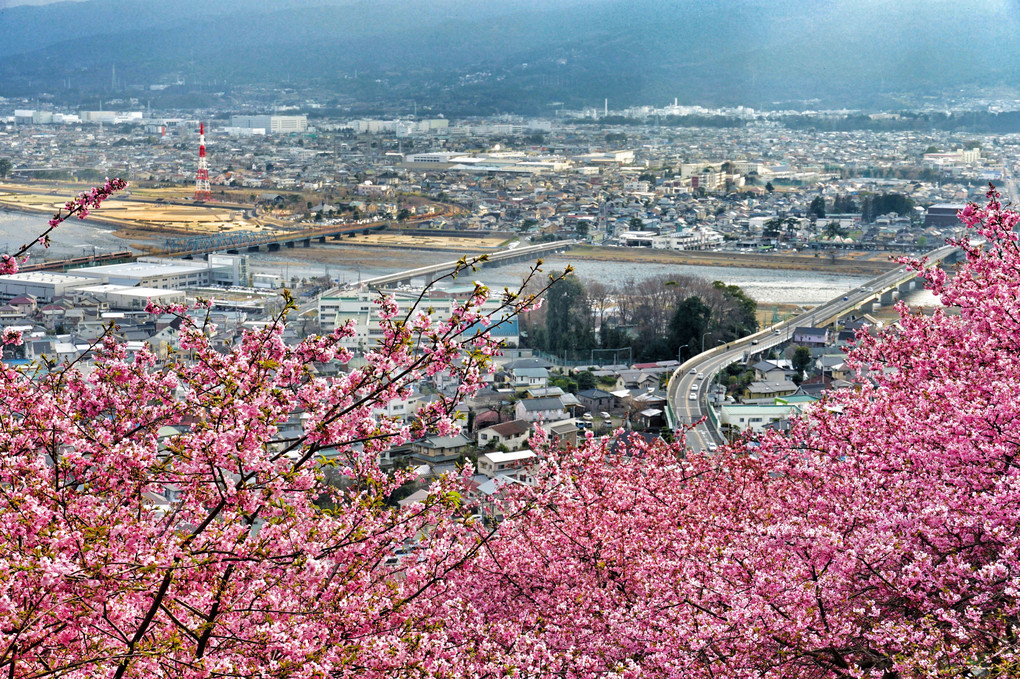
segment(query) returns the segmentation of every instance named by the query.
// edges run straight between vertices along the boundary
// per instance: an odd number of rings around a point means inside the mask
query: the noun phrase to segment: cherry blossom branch
[[[65,203],[48,222],[48,228],[32,241],[24,245],[16,252],[12,254],[0,254],[0,275],[17,274],[19,262],[24,263],[25,259],[21,259],[33,246],[40,244],[47,249],[51,245],[50,233],[62,223],[73,216],[83,219],[87,218],[91,211],[100,207],[103,201],[110,197],[115,192],[122,190],[128,186],[128,182],[120,178],[108,179],[105,184],[80,193],[75,197]]]

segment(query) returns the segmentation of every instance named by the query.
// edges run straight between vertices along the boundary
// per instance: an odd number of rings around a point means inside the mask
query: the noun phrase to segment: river
[[[75,257],[88,254],[119,251],[131,249],[128,242],[114,235],[114,227],[71,218],[57,227],[51,235],[52,245],[48,250],[36,245],[31,252],[33,260]],[[0,252],[9,252],[17,250],[24,244],[37,237],[47,228],[48,217],[42,214],[22,213],[0,210]]]
[[[762,305],[783,304],[814,305],[839,296],[865,283],[870,277],[795,270],[713,267],[651,263],[624,263],[579,260],[556,254],[546,259],[544,268],[547,273],[559,271],[570,263],[580,278],[612,284],[658,276],[694,276],[738,286]],[[347,244],[331,245],[305,250],[300,248],[254,253],[250,257],[250,269],[254,272],[278,274],[289,280],[294,277],[309,278],[326,274],[342,283],[398,271],[458,259],[452,253],[388,248],[364,248]],[[72,219],[59,226],[52,235],[53,245],[46,251],[33,251],[34,257],[59,258],[130,249],[129,243],[115,235],[113,227]],[[10,251],[37,236],[47,227],[44,215],[0,211],[0,252]],[[517,285],[530,268],[525,262],[484,269],[469,275],[496,289]],[[912,304],[927,305],[936,304],[935,298],[925,291],[915,291],[906,300]]]

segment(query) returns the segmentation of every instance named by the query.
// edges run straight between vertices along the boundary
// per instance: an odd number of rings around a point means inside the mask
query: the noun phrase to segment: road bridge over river
[[[709,389],[715,375],[730,364],[764,353],[775,347],[788,341],[796,327],[822,327],[830,325],[857,309],[871,309],[874,304],[889,305],[899,295],[924,284],[914,270],[901,266],[870,280],[847,294],[820,305],[807,312],[754,334],[698,354],[681,365],[670,378],[667,389],[667,423],[673,428],[704,420],[688,433],[687,442],[694,451],[703,451],[724,442],[714,411],[708,404]],[[931,251],[926,256],[930,265],[954,261],[963,254],[955,246],[945,246]]]
[[[318,307],[322,297],[340,294],[345,290],[361,288],[370,288],[377,289],[393,285],[409,285],[414,278],[422,279],[426,285],[434,281],[436,276],[452,272],[461,260],[452,260],[442,263],[369,278],[343,287],[330,290],[301,305],[298,311],[299,315],[308,314]],[[566,250],[574,241],[565,240],[520,247],[512,247],[499,251],[486,254],[486,261],[475,266],[496,266],[513,262],[538,260],[542,255]]]
[[[544,255],[555,252],[563,252],[573,244],[573,240],[564,240],[506,249],[486,254],[486,261],[480,266],[491,266],[515,262],[533,260],[537,259]],[[426,285],[432,282],[436,276],[450,272],[457,266],[458,259],[446,262],[375,277],[362,281],[360,285],[375,288],[379,288],[391,285],[411,284],[412,279],[419,278],[424,279]]]

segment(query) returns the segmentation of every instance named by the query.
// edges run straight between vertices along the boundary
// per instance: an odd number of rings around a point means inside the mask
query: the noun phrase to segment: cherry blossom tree
[[[510,490],[505,509],[511,516],[481,552],[446,584],[444,610],[458,610],[459,642],[475,650],[463,670],[512,668],[522,676],[845,677],[1017,676],[1020,509],[1020,253],[1015,231],[1020,215],[1003,207],[993,191],[985,208],[969,206],[960,217],[985,243],[957,242],[967,258],[954,277],[921,261],[911,263],[950,309],[917,316],[901,305],[899,324],[874,337],[862,333],[849,357],[862,387],[830,394],[788,433],[735,443],[714,456],[685,455],[683,445],[647,444],[638,439],[616,445],[590,436],[576,449],[542,448],[546,460],[533,487]]]
[[[163,360],[145,348],[132,352],[106,334],[75,362],[0,371],[0,593],[0,675],[12,677],[201,677],[220,676],[331,677],[370,673],[439,674],[442,668],[428,631],[437,623],[415,616],[412,603],[475,554],[496,529],[480,524],[465,505],[463,478],[454,476],[435,481],[425,501],[400,510],[385,503],[393,491],[412,478],[412,472],[383,473],[377,461],[381,452],[428,432],[449,433],[457,428],[453,415],[457,400],[476,392],[499,347],[489,330],[537,301],[506,290],[492,314],[480,312],[489,291],[480,284],[447,318],[434,318],[420,305],[400,313],[393,299],[379,298],[384,337],[359,366],[330,379],[314,373],[315,364],[351,361],[341,341],[353,333],[350,326],[288,346],[282,339],[288,309],[265,328],[247,332],[231,350],[219,353],[211,346],[209,319],[184,306],[150,307],[150,312],[176,315],[182,324],[175,352]],[[460,379],[457,397],[433,400],[410,426],[372,413],[393,399],[407,397],[414,383],[443,371]],[[105,197],[102,189],[68,203],[67,213],[81,214]],[[451,276],[471,268],[476,261],[463,260]],[[27,247],[6,260],[14,268]],[[5,333],[3,342],[19,343],[17,333]],[[399,561],[395,555],[411,549],[414,555]]]
[[[0,665],[10,677],[344,677],[991,677],[1020,675],[1017,655],[1020,480],[1016,461],[1020,443],[1020,249],[1014,230],[1020,218],[991,192],[987,207],[969,206],[960,216],[985,242],[959,241],[966,259],[954,276],[921,262],[911,263],[950,308],[920,317],[901,305],[899,323],[876,336],[861,334],[847,361],[857,370],[860,388],[827,395],[791,432],[737,442],[712,455],[689,454],[684,444],[589,437],[571,448],[537,435],[531,444],[541,457],[530,485],[506,485],[493,521],[468,496],[465,475],[437,480],[426,501],[396,510],[385,501],[409,474],[379,470],[378,454],[427,430],[451,432],[454,399],[436,401],[412,427],[373,416],[372,410],[430,374],[454,370],[470,395],[496,350],[481,314],[482,286],[445,321],[380,300],[384,337],[362,366],[331,379],[315,375],[313,364],[350,359],[340,344],[350,328],[288,346],[283,340],[284,316],[223,354],[211,349],[207,325],[177,306],[182,325],[178,351],[166,360],[101,337],[86,360],[49,370],[0,372],[5,409],[0,415]],[[535,301],[506,291],[502,311],[512,313]]]

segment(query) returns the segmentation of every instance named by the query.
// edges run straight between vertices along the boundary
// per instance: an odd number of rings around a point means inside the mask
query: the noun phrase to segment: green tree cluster
[[[809,213],[820,219],[824,218],[826,214],[825,207],[825,199],[820,195],[814,198],[811,202],[808,209]]]
[[[809,348],[805,346],[797,346],[794,351],[792,359],[792,366],[802,377],[812,362],[812,356]]]
[[[793,217],[777,216],[766,221],[763,225],[762,237],[765,239],[777,240],[782,235],[783,231],[791,232],[794,231],[798,223],[797,219]]]
[[[595,376],[591,371],[585,370],[576,374],[577,387],[579,391],[584,391],[596,388],[597,384]]]
[[[585,297],[585,289],[576,275],[570,275],[551,286],[547,294],[546,305],[547,310],[545,327],[538,329],[536,340],[540,348],[555,354],[588,351],[595,347],[595,340],[589,321],[589,312]]]
[[[674,360],[681,353],[689,356],[701,350],[703,338],[705,348],[744,336],[757,330],[756,303],[738,287],[694,278],[681,278],[678,282],[661,277],[637,282],[629,281],[614,288],[596,281],[582,282],[573,275],[554,285],[549,291],[543,308],[523,319],[527,345],[572,360],[589,360],[594,349],[629,349],[634,361]]]
[[[757,317],[757,302],[748,296],[739,286],[726,284],[721,281],[713,281],[712,288],[721,294],[728,310],[724,313],[714,314],[713,319],[714,325],[713,329],[719,342],[729,342],[753,333],[759,329]]]
[[[826,238],[831,239],[837,237],[844,237],[848,235],[849,231],[841,226],[837,220],[832,220],[825,225],[822,235]]]
[[[869,194],[862,199],[861,210],[862,220],[868,223],[874,222],[876,218],[884,214],[893,213],[900,215],[907,215],[911,213],[914,207],[914,201],[902,193],[884,193],[879,195]]]
[[[711,310],[700,297],[692,296],[685,299],[677,305],[669,325],[669,339],[671,344],[680,347],[685,347],[689,349],[687,356],[691,356],[700,351],[700,342],[710,331],[712,316]]]
[[[852,196],[844,194],[837,194],[833,202],[832,212],[838,214],[850,214],[857,213],[858,209],[858,205]]]

